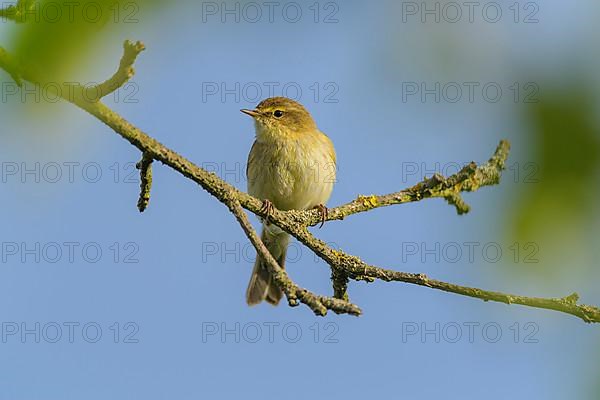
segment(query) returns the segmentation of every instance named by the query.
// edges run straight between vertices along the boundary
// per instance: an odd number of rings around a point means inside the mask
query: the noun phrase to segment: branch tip
[[[332,267],[331,270],[331,277],[333,289],[334,293],[332,297],[346,301],[349,301],[349,296],[347,292],[349,280],[348,274],[344,271],[338,268]]]
[[[145,152],[142,156],[142,159],[136,164],[136,168],[140,171],[140,193],[137,205],[139,211],[142,213],[145,211],[149,203],[152,183],[152,166],[153,158],[150,154]]]
[[[112,77],[97,85],[86,89],[87,93],[94,93],[93,97],[87,94],[84,98],[91,102],[97,102],[108,95],[114,92],[127,83],[135,74],[135,70],[133,66],[139,54],[145,50],[145,46],[141,41],[133,42],[127,39],[123,44],[123,54],[119,64],[118,70],[114,73]]]

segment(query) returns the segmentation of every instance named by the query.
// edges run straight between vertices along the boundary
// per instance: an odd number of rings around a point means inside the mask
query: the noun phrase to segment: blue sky
[[[154,185],[149,209],[142,215],[136,211],[138,184],[132,165],[140,158],[137,151],[96,120],[68,104],[36,104],[11,94],[1,106],[1,230],[0,293],[2,336],[0,343],[0,399],[193,398],[203,397],[298,398],[331,396],[349,398],[400,396],[411,398],[592,398],[597,387],[598,329],[568,315],[481,301],[399,283],[350,283],[350,296],[365,312],[360,318],[332,315],[318,319],[305,307],[245,307],[244,294],[255,254],[231,214],[203,190],[162,165],[154,166]],[[339,164],[338,179],[329,206],[337,205],[363,194],[392,192],[413,184],[435,169],[452,172],[457,164],[488,159],[500,139],[510,139],[514,148],[502,184],[465,196],[473,212],[460,217],[442,201],[435,200],[377,210],[328,224],[314,234],[373,264],[414,272],[457,283],[536,296],[559,297],[577,290],[585,303],[600,304],[596,269],[588,275],[560,273],[556,280],[537,280],[527,260],[540,265],[553,260],[535,238],[517,242],[511,235],[509,214],[517,197],[535,184],[524,180],[534,150],[522,116],[523,100],[544,79],[558,79],[569,60],[585,60],[584,74],[599,62],[584,49],[592,45],[594,5],[589,1],[573,10],[556,2],[538,3],[538,23],[522,24],[523,8],[516,24],[508,4],[501,3],[504,18],[493,24],[475,14],[476,22],[424,23],[411,14],[402,21],[402,3],[319,2],[318,23],[309,4],[292,3],[303,11],[297,23],[275,10],[274,21],[241,12],[239,23],[231,16],[207,13],[207,4],[188,1],[156,13],[139,9],[139,23],[121,26],[100,49],[83,79],[96,82],[111,74],[119,61],[122,39],[143,40],[148,48],[138,59],[134,83],[106,102],[129,120],[171,148],[245,190],[245,160],[253,140],[252,121],[238,111],[271,94],[292,96],[304,103],[336,146]],[[329,269],[305,248],[293,242],[287,267],[296,282],[319,293],[330,293]],[[598,250],[584,243],[584,253],[564,249],[572,271],[582,272]],[[423,83],[435,93],[424,97],[405,91]],[[473,101],[467,100],[466,82],[476,82]],[[503,90],[496,103],[482,87]],[[453,103],[455,87],[461,87],[463,98]],[[473,259],[466,243],[474,243]],[[15,30],[2,24],[2,33]]]

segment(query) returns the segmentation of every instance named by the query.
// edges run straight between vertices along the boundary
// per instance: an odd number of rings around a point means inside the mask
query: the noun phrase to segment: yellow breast
[[[336,178],[336,157],[333,145],[329,138],[319,130],[308,132],[291,132],[265,137],[259,135],[249,155],[247,172],[249,193],[256,197],[269,200],[278,208],[283,210],[294,209],[308,209],[320,204],[325,204],[329,198]]]

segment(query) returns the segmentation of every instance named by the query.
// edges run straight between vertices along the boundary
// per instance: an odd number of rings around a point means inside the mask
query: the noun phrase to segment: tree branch
[[[280,267],[252,227],[234,192],[230,192],[225,198],[225,203],[236,217],[242,228],[257,251],[267,262],[270,272],[278,287],[283,291],[287,298],[290,306],[297,306],[299,301],[307,305],[316,315],[325,316],[328,309],[340,314],[361,315],[361,309],[345,300],[323,296],[318,296],[305,289],[301,288],[293,282],[291,280],[283,268]]]
[[[296,285],[270,254],[252,227],[243,208],[261,217],[266,217],[260,200],[238,190],[214,174],[199,167],[143,132],[99,101],[81,96],[65,96],[61,93],[56,94],[94,116],[142,152],[143,156],[140,168],[142,176],[141,197],[149,196],[149,182],[144,183],[144,175],[148,173],[151,160],[157,160],[195,182],[229,208],[260,255],[264,257],[276,283],[285,294],[291,307],[303,303],[318,315],[325,315],[327,310],[356,315],[362,313],[358,307],[348,302],[347,287],[348,279],[369,281],[380,280],[405,282],[489,301],[512,303],[558,311],[576,316],[587,322],[600,322],[600,308],[577,304],[578,297],[575,293],[567,297],[546,299],[508,294],[467,287],[432,279],[423,274],[400,272],[369,265],[355,256],[333,249],[311,234],[307,228],[320,222],[321,216],[318,211],[282,211],[275,209],[269,215],[269,221],[292,235],[308,247],[331,266],[334,291],[334,297],[318,296]],[[510,148],[508,141],[501,141],[491,159],[481,167],[472,162],[456,174],[446,178],[436,174],[407,189],[385,195],[359,196],[356,200],[329,210],[327,220],[340,220],[350,215],[382,207],[418,201],[429,198],[442,198],[455,207],[459,215],[468,212],[469,208],[462,198],[460,193],[474,191],[482,187],[499,183]],[[135,46],[126,41],[119,69],[114,76],[99,86],[101,94],[115,89],[114,85],[126,82],[133,74],[132,65],[143,46],[139,41]],[[38,85],[44,84],[25,69],[21,67],[0,47],[0,67],[10,73],[13,78],[22,78]]]
[[[382,207],[419,201],[429,198],[444,198],[456,208],[458,214],[463,214],[469,212],[469,207],[460,196],[460,192],[470,192],[478,190],[480,187],[498,184],[510,150],[510,145],[508,141],[502,140],[498,146],[494,154],[485,165],[479,166],[474,162],[470,163],[457,173],[447,178],[439,174],[435,174],[431,177],[407,189],[384,195],[359,196],[356,200],[335,208],[328,209],[328,220],[341,220],[350,215],[368,211]],[[308,226],[314,226],[322,220],[319,211],[309,210],[311,211],[293,211],[289,213],[295,213],[296,222]]]

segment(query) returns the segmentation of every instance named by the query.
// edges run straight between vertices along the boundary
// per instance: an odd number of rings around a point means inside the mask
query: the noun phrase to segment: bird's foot
[[[312,209],[318,209],[320,213],[321,217],[321,223],[319,227],[320,228],[322,228],[324,224],[328,217],[328,208],[322,204],[319,204]]]
[[[266,214],[265,215],[264,220],[267,225],[269,225],[269,219],[272,214],[274,210],[274,206],[272,202],[267,199],[263,199],[263,204],[260,210],[261,212]]]

